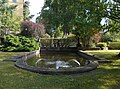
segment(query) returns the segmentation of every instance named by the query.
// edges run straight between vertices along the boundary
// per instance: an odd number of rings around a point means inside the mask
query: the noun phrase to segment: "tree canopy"
[[[65,36],[70,33],[70,32],[75,34],[78,37],[83,38],[87,40],[94,34],[99,31],[101,26],[100,23],[103,17],[104,19],[105,9],[104,2],[103,2],[96,0],[46,0],[45,4],[42,10],[40,15],[39,20],[45,23],[45,25],[48,30],[49,31],[53,32],[57,30],[61,27],[61,29],[64,33],[64,37]]]
[[[21,17],[18,16],[17,18],[15,15],[13,16],[14,13],[13,13],[15,9],[17,6],[18,5],[10,5],[6,2],[8,2],[8,0],[1,0],[0,3],[0,35],[2,36],[6,34],[7,34],[8,31],[15,31],[16,32],[21,29],[20,28]]]
[[[44,26],[42,23],[35,23],[31,21],[25,20],[27,21],[23,21],[21,26],[22,28],[21,35],[28,37],[33,37],[38,38],[42,37],[45,33]]]
[[[106,18],[108,18],[107,21],[106,29],[111,32],[119,32],[120,30],[120,1],[118,0],[113,0],[111,3],[111,0],[108,0],[108,4],[107,2],[108,5],[107,10],[107,14]]]

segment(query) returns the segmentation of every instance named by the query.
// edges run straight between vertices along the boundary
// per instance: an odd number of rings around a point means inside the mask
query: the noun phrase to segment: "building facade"
[[[19,16],[23,16],[23,8],[24,0],[8,0],[8,4],[13,5],[17,5],[15,12],[15,15]]]

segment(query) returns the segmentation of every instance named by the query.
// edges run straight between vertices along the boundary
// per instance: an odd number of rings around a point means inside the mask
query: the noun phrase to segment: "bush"
[[[23,21],[21,25],[22,31],[21,30],[21,35],[28,37],[32,37],[39,38],[44,36],[45,34],[45,29],[43,28],[45,28],[43,24],[41,23],[35,23],[31,21]]]
[[[100,42],[96,44],[96,47],[98,47],[102,48],[107,46],[107,43],[103,42]]]
[[[120,42],[110,42],[109,45],[109,49],[111,49],[116,50],[117,48],[117,50],[120,49]]]
[[[39,44],[35,41],[37,40],[33,38],[27,38],[23,36],[15,36],[11,34],[9,35],[7,35],[4,40],[3,47],[0,49],[3,51],[20,51],[18,52],[23,51],[33,51],[39,48]]]
[[[2,44],[6,47],[10,47],[8,46],[15,47],[19,47],[21,44],[19,40],[19,37],[17,36],[15,36],[11,34],[9,35],[7,35],[4,39],[4,44]]]

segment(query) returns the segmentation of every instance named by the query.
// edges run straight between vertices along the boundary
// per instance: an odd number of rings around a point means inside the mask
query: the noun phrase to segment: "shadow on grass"
[[[94,79],[99,79],[95,81],[99,83],[100,82],[104,83],[102,85],[95,89],[120,89],[120,66],[119,68],[117,67],[113,68],[112,67],[108,68],[100,68],[96,71],[96,75],[92,77],[96,78]]]
[[[14,63],[10,62],[0,62],[0,89],[120,89],[120,69],[117,65],[118,68],[113,67],[109,66],[111,67],[109,68],[101,66],[97,69],[93,71],[85,73],[80,74],[76,76],[71,75],[67,76],[69,75],[43,75],[36,73],[34,73],[27,71],[19,69],[14,66]]]

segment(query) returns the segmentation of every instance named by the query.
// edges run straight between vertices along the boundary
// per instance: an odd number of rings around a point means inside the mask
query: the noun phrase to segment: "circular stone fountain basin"
[[[23,69],[34,72],[38,73],[47,74],[73,74],[87,72],[93,70],[97,68],[98,64],[92,61],[88,61],[88,64],[87,64],[83,66],[76,67],[72,67],[58,68],[59,69],[55,68],[49,68],[41,67],[31,66],[27,64],[25,60],[19,60],[16,62],[16,66]]]
[[[23,60],[17,60],[15,65],[20,68],[33,72],[45,74],[73,74],[86,72],[96,69],[98,65],[96,62],[92,61],[86,60],[82,58],[79,55],[75,54],[63,53],[61,54],[57,53],[54,53],[50,54],[41,54],[40,57],[37,58],[37,57],[30,59],[25,59],[27,60],[21,59]]]

